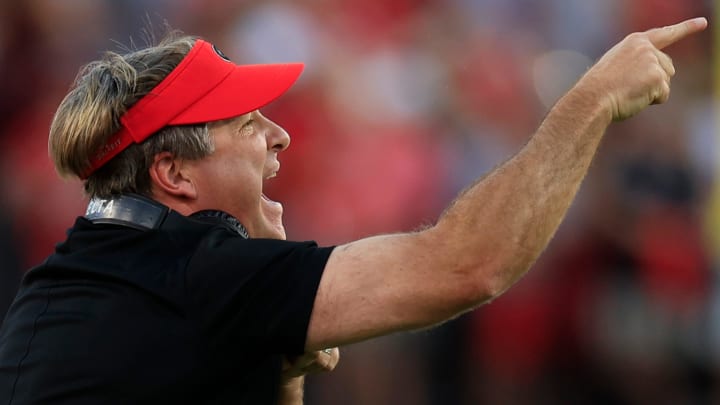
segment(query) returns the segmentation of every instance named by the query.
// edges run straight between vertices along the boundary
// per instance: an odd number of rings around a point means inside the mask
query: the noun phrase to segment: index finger
[[[646,33],[649,39],[658,49],[662,49],[690,35],[703,30],[706,28],[708,23],[706,18],[702,17],[690,19],[676,24],[660,28],[656,28],[646,31]]]

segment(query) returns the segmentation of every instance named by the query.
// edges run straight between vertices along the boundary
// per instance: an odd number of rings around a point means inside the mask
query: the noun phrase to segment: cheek
[[[264,164],[264,157],[253,150],[249,150],[245,148],[226,149],[222,154],[215,155],[216,161],[215,167],[216,169],[216,175],[229,176],[234,179],[246,181],[257,176],[262,176],[262,168]]]
[[[252,164],[246,160],[238,159],[221,159],[212,164],[204,167],[196,173],[197,183],[200,189],[205,191],[205,194],[219,200],[236,199],[248,203],[253,199],[253,195],[259,196],[261,192],[262,180],[262,175],[258,175]]]
[[[264,168],[267,160],[267,154],[266,145],[253,139],[246,139],[246,143],[239,145],[226,144],[216,145],[216,152],[212,155],[212,159],[203,163],[202,171],[198,177],[200,182],[208,186],[208,191],[217,198],[225,201],[234,200],[234,206],[242,205],[247,207],[256,204],[259,200],[262,190]]]

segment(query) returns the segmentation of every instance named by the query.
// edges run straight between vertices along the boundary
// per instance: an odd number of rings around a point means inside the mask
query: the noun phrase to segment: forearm
[[[518,154],[470,187],[457,198],[431,230],[453,264],[443,268],[458,266],[458,257],[463,259],[459,264],[461,271],[470,273],[468,277],[478,282],[478,301],[494,297],[508,288],[528,270],[546,246],[559,225],[574,197],[586,173],[605,130],[612,119],[612,112],[592,84],[581,81],[574,89],[558,101],[528,143]]]
[[[705,19],[693,19],[671,26],[629,35],[607,52],[551,110],[537,131],[519,153],[463,192],[445,212],[436,225],[421,232],[373,237],[338,246],[329,258],[317,293],[306,344],[308,350],[348,343],[396,331],[431,326],[471,309],[503,292],[527,271],[548,244],[577,192],[609,123],[633,116],[651,104],[661,103],[668,99],[670,79],[674,73],[672,61],[661,49],[706,27]]]
[[[608,111],[587,88],[577,87],[556,104],[535,134],[521,152],[464,191],[442,215],[435,226],[416,233],[376,236],[337,247],[329,259],[319,290],[308,336],[308,350],[354,342],[393,331],[422,328],[441,322],[475,307],[499,294],[525,273],[547,244],[569,206],[584,176],[611,117]],[[353,316],[336,317],[342,308]]]
[[[704,18],[685,21],[676,25],[630,34],[606,53],[554,107],[528,143],[517,155],[461,195],[432,230],[445,249],[464,258],[460,272],[468,273],[476,287],[477,299],[492,298],[505,290],[525,273],[545,247],[564,216],[584,177],[606,128],[612,120],[620,120],[633,116],[649,105],[666,102],[670,93],[670,79],[676,73],[671,59],[661,49],[693,33],[703,30],[708,25]]]

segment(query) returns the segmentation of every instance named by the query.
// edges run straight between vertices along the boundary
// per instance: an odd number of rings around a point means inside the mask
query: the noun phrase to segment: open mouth
[[[273,203],[277,203],[277,202],[269,198],[263,193],[261,195],[262,199],[266,201],[266,202]]]
[[[277,201],[270,199],[263,191],[261,194],[261,200],[264,206],[267,213],[271,213],[274,215],[282,216],[283,207],[281,203]]]
[[[266,176],[263,182],[263,190],[267,188],[267,183],[273,178],[277,176],[277,169],[270,174]],[[262,199],[268,203],[279,204],[279,203],[271,199],[263,192],[261,194]]]
[[[261,209],[264,221],[268,227],[267,229],[258,231],[258,235],[262,234],[266,237],[285,239],[286,235],[282,221],[283,209],[282,204],[269,198],[264,191],[267,187],[268,181],[277,175],[277,167],[276,170],[270,171],[272,172],[263,179],[263,191],[261,191]]]

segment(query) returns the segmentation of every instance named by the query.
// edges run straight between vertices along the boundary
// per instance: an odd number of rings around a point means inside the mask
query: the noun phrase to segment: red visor
[[[140,143],[159,130],[168,125],[196,124],[232,118],[258,109],[273,101],[289,89],[299,76],[304,67],[302,63],[250,65],[237,65],[229,61],[211,44],[202,40],[197,40],[194,46],[177,67],[149,93],[132,106],[120,119],[121,127],[91,159],[90,169],[82,176],[83,180],[133,143]]]

